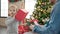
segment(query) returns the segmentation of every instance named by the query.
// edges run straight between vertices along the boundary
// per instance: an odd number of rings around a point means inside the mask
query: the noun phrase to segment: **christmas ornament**
[[[41,5],[41,2],[39,2],[39,5]]]
[[[43,11],[42,9],[41,11]]]
[[[29,22],[33,23],[35,22],[38,23],[38,20],[36,19],[34,19]]]
[[[42,5],[45,5],[45,3],[42,3]]]
[[[38,6],[37,9],[40,9],[42,7]]]

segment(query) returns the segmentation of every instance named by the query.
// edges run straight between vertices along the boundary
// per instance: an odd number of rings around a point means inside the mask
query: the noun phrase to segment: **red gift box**
[[[28,13],[25,9],[21,9],[19,10],[18,11],[16,15],[15,14],[15,19],[19,21],[25,20],[24,19]]]
[[[18,28],[18,33],[21,34],[26,33],[24,32],[29,32],[29,27],[27,26],[19,25]]]

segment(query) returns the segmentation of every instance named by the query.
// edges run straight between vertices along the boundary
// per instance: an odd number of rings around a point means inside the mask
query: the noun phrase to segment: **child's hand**
[[[28,23],[24,23],[24,26],[28,25],[26,24]]]

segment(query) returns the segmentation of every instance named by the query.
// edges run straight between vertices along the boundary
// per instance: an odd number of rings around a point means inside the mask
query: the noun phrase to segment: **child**
[[[10,6],[9,4],[8,15],[10,17],[7,17],[5,22],[7,27],[7,34],[18,34],[18,24],[19,22],[15,19],[15,15],[17,11],[17,9],[18,9],[16,5],[12,4]]]

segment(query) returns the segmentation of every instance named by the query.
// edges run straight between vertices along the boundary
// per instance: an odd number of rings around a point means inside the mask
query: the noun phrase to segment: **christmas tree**
[[[49,0],[37,0],[37,3],[36,3],[34,11],[32,15],[33,17],[39,20],[39,24],[43,24],[48,21],[50,17],[50,13],[52,5],[50,4]]]

